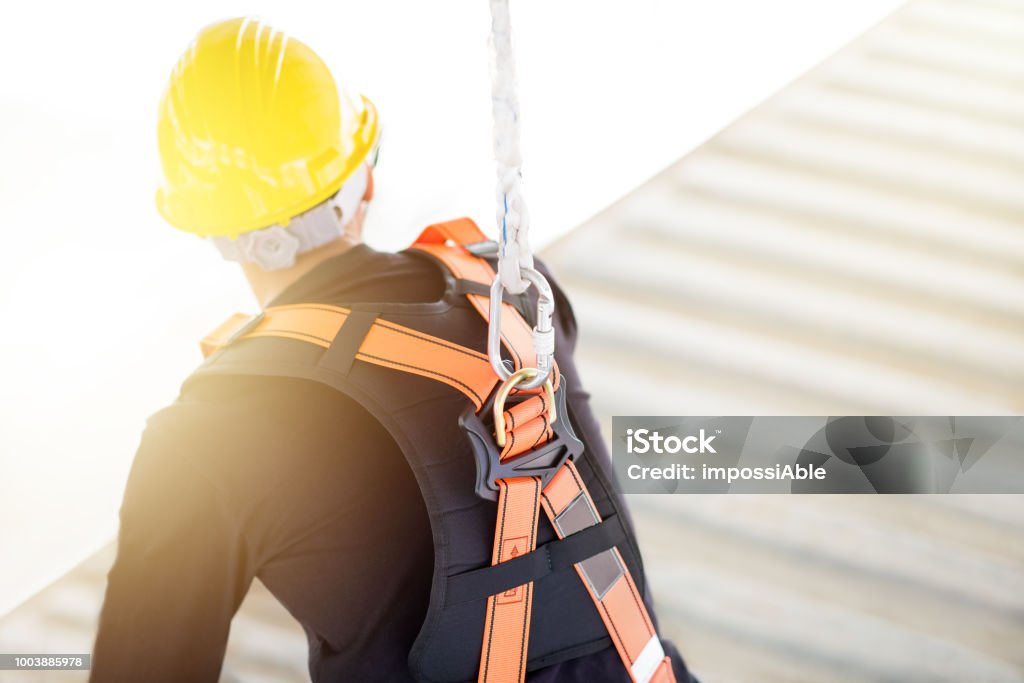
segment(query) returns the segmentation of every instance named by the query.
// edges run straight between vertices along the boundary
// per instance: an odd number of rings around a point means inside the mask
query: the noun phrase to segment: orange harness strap
[[[635,583],[618,549],[612,548],[576,564],[575,569],[591,597],[625,667],[635,683],[675,683],[671,660],[665,655],[659,638]],[[601,518],[575,466],[569,460],[543,490],[539,492],[539,479],[532,477],[499,480],[499,501],[492,565],[534,550],[538,514],[536,496],[561,539],[601,522]],[[528,646],[533,582],[488,598],[478,683],[519,683],[524,680]]]
[[[524,680],[527,658],[533,582],[488,598],[483,637],[478,683],[518,683]],[[533,477],[498,480],[499,496],[492,566],[534,549],[538,515],[539,480]],[[412,247],[428,253],[443,263],[455,277],[490,288],[495,278],[494,270],[486,261],[465,249],[465,245],[488,240],[471,219],[465,218],[427,226]],[[506,411],[507,439],[500,458],[506,460],[534,447],[551,437],[544,395],[539,394]],[[516,370],[525,367],[537,367],[531,328],[515,307],[508,303],[502,303],[501,338],[512,359]],[[468,292],[467,298],[486,323],[490,321],[489,296]],[[556,367],[552,374],[552,385],[557,388],[560,376]],[[509,527],[516,530],[510,538]]]
[[[488,597],[478,682],[483,683],[523,682],[525,676],[532,605],[533,582]],[[523,477],[499,481],[498,512],[492,559],[492,565],[515,558],[536,549],[536,535],[541,488],[537,477]]]
[[[415,244],[443,244],[450,242],[462,246],[482,242],[486,242],[490,239],[484,234],[472,219],[464,217],[457,219],[437,223],[427,226],[416,240]]]
[[[506,424],[505,433],[505,444],[499,458],[504,461],[545,443],[553,436],[549,416],[548,396],[544,393],[540,393],[525,400],[504,411]]]
[[[479,410],[495,386],[497,381],[486,355],[439,338],[377,318],[373,323],[355,354],[355,359],[444,382],[465,394]],[[205,356],[239,338],[274,337],[294,339],[329,349],[351,313],[350,309],[322,304],[299,304],[271,307],[253,319],[237,313],[200,343]]]
[[[531,582],[488,598],[483,635],[478,683],[518,683],[524,680],[528,648],[533,586]],[[519,477],[498,480],[499,493],[492,561],[493,566],[535,549],[541,489],[538,477]],[[550,429],[547,422],[545,394],[538,394],[506,410],[506,445],[500,456],[502,461],[508,460],[550,438]]]
[[[574,565],[589,593],[627,670],[635,683],[675,683],[671,661],[664,653],[661,643],[638,590],[617,548],[612,548]],[[601,522],[601,518],[574,464],[568,460],[542,492],[542,505],[560,539]]]
[[[471,219],[463,218],[428,226],[411,247],[430,254],[443,263],[458,278],[479,284],[489,289],[495,278],[495,272],[488,262],[466,250],[463,245],[486,241],[486,237]],[[506,301],[503,305],[501,319],[501,336],[504,345],[511,355],[516,370],[525,367],[537,367],[531,327],[513,306]],[[489,321],[489,297],[482,294],[468,293],[466,297],[485,321]],[[557,368],[552,373],[553,386],[557,388],[558,377]],[[447,244],[453,241],[458,248],[453,249]]]
[[[636,586],[618,550],[613,548],[575,565],[627,670],[636,683],[675,683],[674,674]],[[490,616],[504,596],[493,596],[489,599],[479,678],[480,683],[523,681],[529,632],[529,618],[532,583],[507,593],[524,594],[524,619],[499,623]],[[427,227],[413,246],[438,258],[457,277],[490,287],[495,275],[489,264],[464,248],[450,248],[449,241],[460,247],[487,239],[472,220],[464,218]],[[602,521],[574,465],[569,460],[544,489],[540,501],[561,539]],[[500,455],[504,462],[551,439],[544,394],[539,394],[506,410],[506,445]],[[506,502],[509,490],[521,491],[517,496],[527,498],[532,478],[499,480],[499,511],[492,565],[510,558],[501,553],[504,526],[510,523],[535,535],[537,513],[524,503],[511,507]],[[531,328],[514,307],[506,303],[502,312],[502,340],[516,361],[516,368],[535,366]],[[466,296],[485,321],[489,321],[489,300],[487,296],[471,293]],[[506,649],[502,655],[500,669],[495,667],[495,643],[501,643]],[[552,380],[556,388],[560,378],[556,366]],[[495,672],[501,670],[508,677],[496,678]]]

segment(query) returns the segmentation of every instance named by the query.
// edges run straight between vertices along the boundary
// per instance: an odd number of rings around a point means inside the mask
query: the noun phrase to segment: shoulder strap
[[[608,631],[623,664],[634,683],[675,683],[671,660],[665,654],[656,630],[630,572],[617,548],[610,548],[576,564],[575,568]],[[568,460],[542,492],[541,503],[559,538],[566,538],[602,523],[602,519],[574,464]]]
[[[489,241],[488,237],[483,233],[473,220],[467,217],[433,224],[426,227],[413,244],[414,247],[424,244],[444,244],[449,242],[459,246],[465,246]]]
[[[431,225],[424,230],[410,248],[429,254],[442,263],[457,279],[481,285],[479,292],[467,292],[466,297],[485,322],[489,322],[489,289],[495,277],[495,271],[487,261],[471,252],[466,246],[488,241],[476,224],[469,217]],[[504,302],[501,318],[501,339],[517,370],[523,367],[537,367],[531,327],[519,312],[512,304]],[[552,374],[553,387],[557,389],[560,378],[556,364]]]
[[[205,358],[240,339],[258,337],[279,337],[297,340],[336,350],[334,355],[349,362],[355,359],[435,379],[455,388],[468,396],[478,411],[498,382],[485,354],[400,325],[377,319],[367,322],[361,312],[355,315],[362,323],[349,322],[352,312],[346,308],[323,304],[298,304],[272,307],[253,317],[235,313],[200,342]],[[490,286],[495,272],[485,260],[470,253],[464,245],[486,240],[472,219],[462,219],[428,226],[412,246],[434,256],[458,278]],[[502,339],[517,369],[535,364],[530,327],[513,305],[505,303],[502,318]],[[485,321],[489,320],[488,296],[467,292],[467,298]],[[557,389],[559,377],[557,370],[553,373],[553,383]],[[344,337],[346,346],[339,343]]]
[[[202,340],[201,346],[206,357],[240,339],[263,337],[278,337],[301,341],[328,349],[320,363],[350,364],[354,359],[434,379],[457,389],[469,398],[479,411],[497,382],[486,355],[443,339],[377,318],[373,315],[336,306],[319,304],[298,304],[271,307],[252,318],[237,313]]]

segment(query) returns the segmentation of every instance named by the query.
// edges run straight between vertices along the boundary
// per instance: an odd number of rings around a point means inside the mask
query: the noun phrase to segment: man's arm
[[[131,469],[122,506],[117,558],[110,573],[93,656],[92,683],[135,681],[212,683],[218,680],[231,619],[250,586],[254,572],[245,541],[227,505],[223,492],[189,459],[186,446],[150,423]]]

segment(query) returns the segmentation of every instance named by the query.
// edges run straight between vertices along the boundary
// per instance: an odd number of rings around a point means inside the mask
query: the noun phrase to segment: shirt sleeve
[[[214,683],[218,680],[232,617],[251,584],[253,573],[245,542],[217,486],[189,459],[186,447],[151,424],[144,435],[130,473],[120,513],[121,522],[116,559],[109,576],[95,644],[90,682],[100,683],[129,681]]]

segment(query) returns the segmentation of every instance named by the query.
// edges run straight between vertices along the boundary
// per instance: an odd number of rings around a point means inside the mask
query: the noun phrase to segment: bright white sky
[[[198,28],[214,20],[250,13],[295,35],[316,49],[344,83],[376,101],[386,126],[368,240],[378,248],[399,248],[432,220],[470,214],[488,231],[493,221],[494,173],[491,161],[487,2],[391,0],[319,3],[216,0],[180,0],[168,5],[94,0],[87,2],[6,3],[0,11],[0,190],[3,223],[0,310],[0,615],[42,587],[114,536],[121,490],[145,417],[173,399],[181,379],[200,361],[196,340],[234,310],[254,308],[239,275],[207,246],[162,224],[152,205],[156,166],[153,129],[158,98],[169,70]],[[512,0],[524,125],[524,179],[536,245],[569,230],[694,147],[733,119],[815,64],[900,4],[894,0],[628,0]]]

